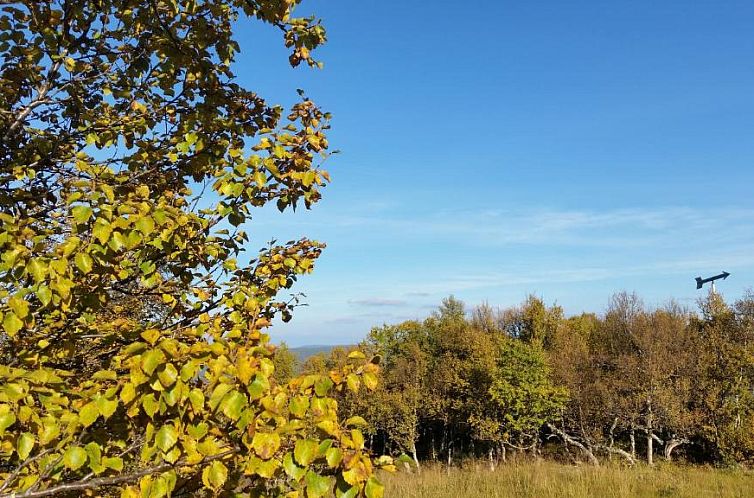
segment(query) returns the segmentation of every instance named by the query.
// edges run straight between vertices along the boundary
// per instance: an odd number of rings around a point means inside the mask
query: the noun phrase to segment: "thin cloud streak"
[[[685,207],[663,207],[640,209],[617,209],[604,211],[584,210],[550,210],[536,209],[500,210],[445,210],[428,214],[407,214],[398,210],[364,210],[360,213],[346,215],[321,211],[306,219],[296,218],[289,220],[288,227],[296,227],[304,231],[318,228],[337,232],[354,230],[362,234],[388,234],[402,238],[448,240],[461,240],[467,244],[488,246],[529,245],[554,245],[609,247],[651,247],[655,245],[684,239],[691,243],[697,242],[700,234],[715,233],[722,241],[735,240],[744,237],[752,238],[750,228],[754,222],[754,210],[737,208],[702,209]]]
[[[409,304],[407,301],[395,299],[383,298],[375,297],[377,298],[367,298],[363,299],[349,300],[348,303],[354,305],[370,307],[388,307],[405,306]]]

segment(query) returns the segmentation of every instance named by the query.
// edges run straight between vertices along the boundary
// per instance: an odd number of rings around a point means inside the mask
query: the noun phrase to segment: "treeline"
[[[754,462],[754,294],[728,305],[718,294],[712,293],[693,312],[673,303],[649,310],[636,295],[624,293],[613,296],[607,309],[600,315],[588,313],[566,318],[560,306],[549,306],[533,295],[518,307],[497,310],[486,304],[467,311],[463,303],[450,296],[430,318],[374,328],[360,348],[381,357],[380,385],[376,392],[359,395],[344,392],[338,401],[343,416],[363,416],[369,443],[375,452],[411,454],[418,465],[421,460],[442,460],[451,463],[455,457],[487,457],[493,466],[513,451],[588,461],[595,464],[606,458],[621,459],[632,464],[641,458],[651,464],[658,454],[667,459],[681,457],[691,462],[744,463]],[[302,368],[309,372],[326,372],[345,362],[348,352],[337,347],[329,356],[320,355],[310,358]]]

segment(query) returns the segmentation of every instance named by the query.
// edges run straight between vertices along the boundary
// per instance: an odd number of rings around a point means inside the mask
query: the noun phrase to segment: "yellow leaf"
[[[120,400],[126,405],[132,401],[136,396],[136,389],[131,382],[126,382],[123,387],[120,391]]]
[[[20,459],[22,462],[27,459],[33,448],[35,443],[35,438],[30,432],[24,432],[18,439],[16,448]]]
[[[5,314],[3,321],[3,327],[5,331],[10,337],[14,337],[23,326],[23,322],[18,318],[14,312],[10,311]]]
[[[98,407],[96,402],[90,402],[83,406],[79,411],[79,420],[84,427],[88,427],[96,421],[100,414]]]
[[[227,467],[222,462],[215,460],[207,467],[202,471],[202,481],[206,487],[216,491],[220,489],[226,481],[228,473]]]

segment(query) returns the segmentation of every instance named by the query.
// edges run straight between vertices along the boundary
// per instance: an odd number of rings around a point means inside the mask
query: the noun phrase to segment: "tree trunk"
[[[419,473],[421,473],[421,469],[417,453],[416,446],[415,442],[412,442],[412,448],[411,446],[412,456],[414,461],[416,465],[417,471]]]
[[[448,438],[447,445],[447,470],[449,474],[452,464],[452,457],[454,441],[453,438],[453,429],[451,428]]]
[[[647,403],[646,427],[647,445],[647,464],[651,466],[653,465],[653,449],[654,437],[653,430],[653,416],[651,398],[648,398]]]
[[[619,455],[627,460],[629,464],[633,466],[635,463],[635,457],[628,452],[617,447],[612,446],[600,446],[600,448],[604,448],[609,454],[615,454]]]
[[[491,446],[488,451],[488,455],[490,471],[494,471],[495,470],[495,466],[494,451],[493,447]]]
[[[684,438],[680,439],[672,439],[668,440],[665,444],[664,451],[664,455],[666,460],[671,461],[672,459],[672,451],[677,447],[684,444],[690,442]]]
[[[632,458],[636,459],[636,449],[635,430],[633,426],[632,427],[630,433],[630,442],[631,454]]]
[[[436,441],[434,428],[431,431],[431,440],[430,444],[431,448],[431,455],[432,461],[436,461],[437,459]]]
[[[570,444],[582,450],[592,465],[599,466],[599,461],[588,447],[584,445],[580,442],[574,439],[566,433],[553,425],[547,422],[546,427],[561,437],[566,444]]]
[[[618,418],[616,416],[610,428],[609,435],[609,440],[610,442],[609,445],[611,449],[614,445],[614,432],[617,426],[618,422]]]
[[[506,448],[504,443],[501,443],[500,446],[501,461],[504,462],[508,461],[507,460],[507,455]]]

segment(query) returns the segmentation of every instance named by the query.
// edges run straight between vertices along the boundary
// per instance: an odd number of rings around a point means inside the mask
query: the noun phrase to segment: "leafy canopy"
[[[274,382],[273,348],[265,331],[276,315],[288,320],[297,300],[276,297],[302,274],[309,273],[323,245],[307,239],[267,246],[246,265],[238,261],[249,238],[244,228],[256,209],[272,202],[281,210],[316,203],[329,176],[317,164],[327,153],[328,115],[305,97],[286,112],[236,82],[231,68],[239,50],[231,29],[241,16],[280,29],[292,64],[318,65],[310,52],[325,41],[325,30],[316,19],[295,17],[293,10],[299,0],[28,0],[2,2],[0,13],[0,323],[0,496],[25,497],[85,493],[157,497],[176,491],[197,495],[227,492],[317,497],[327,494],[381,496],[360,431],[337,421],[335,401],[327,396],[350,376],[372,375],[377,367],[355,353],[341,372],[312,375],[283,384]]]

